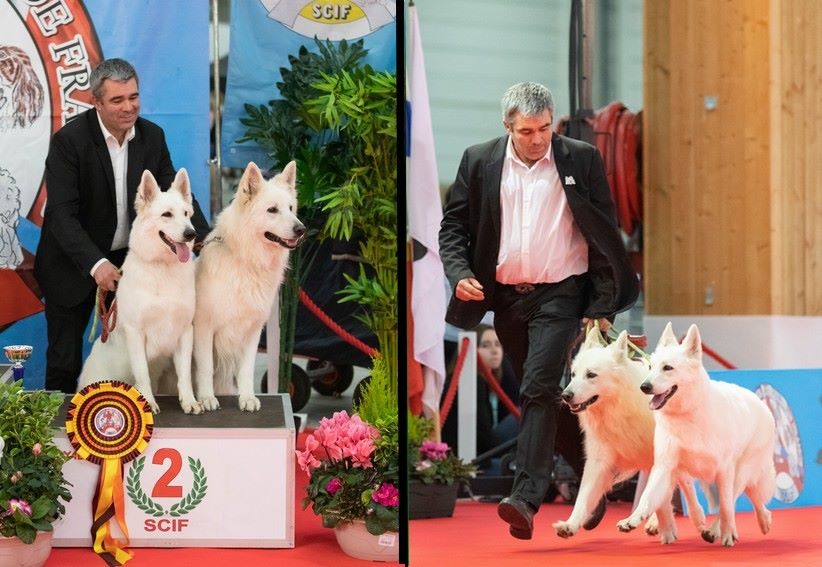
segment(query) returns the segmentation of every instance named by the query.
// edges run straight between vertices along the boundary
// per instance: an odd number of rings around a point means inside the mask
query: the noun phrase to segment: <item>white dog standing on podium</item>
[[[197,305],[194,321],[194,352],[197,398],[205,410],[215,410],[220,406],[214,394],[239,394],[239,408],[244,411],[258,411],[261,401],[254,395],[253,382],[254,365],[261,331],[276,299],[288,263],[289,251],[298,245],[306,232],[305,227],[297,217],[296,164],[292,161],[273,179],[266,181],[256,164],[250,162],[241,178],[237,192],[229,206],[220,213],[196,263],[196,289]]]
[[[775,422],[770,410],[754,393],[738,385],[711,380],[702,364],[702,345],[698,328],[692,324],[682,343],[678,344],[669,322],[651,358],[651,373],[640,389],[651,396],[650,407],[655,411],[654,462],[647,485],[634,512],[616,525],[622,531],[631,531],[666,500],[670,500],[674,484],[681,473],[708,483],[717,483],[720,514],[711,527],[702,531],[702,538],[712,543],[719,537],[723,546],[733,546],[738,539],[734,510],[736,498],[744,491],[753,504],[760,530],[766,534],[771,526],[771,513],[765,506],[775,492],[775,470],[773,460],[775,437]]]
[[[144,171],[135,201],[136,216],[129,237],[129,250],[122,267],[123,274],[117,286],[117,322],[106,343],[98,338],[84,364],[78,383],[78,389],[103,379],[117,379],[134,385],[150,405],[154,414],[160,411],[153,394],[164,372],[170,369],[172,361],[177,378],[177,392],[184,413],[202,413],[191,387],[191,363],[193,336],[192,322],[195,308],[194,284],[195,274],[192,251],[196,233],[191,223],[193,212],[190,184],[186,169],[180,169],[168,191],[161,191],[150,171]]]

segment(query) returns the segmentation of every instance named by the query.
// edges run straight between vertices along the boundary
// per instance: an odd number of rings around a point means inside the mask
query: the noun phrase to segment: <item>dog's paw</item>
[[[722,534],[721,541],[722,546],[729,547],[733,547],[738,540],[738,537],[733,532],[729,532],[731,533]]]
[[[146,400],[149,405],[151,408],[153,414],[159,414],[161,410],[160,410],[159,406],[153,398],[149,400]]]
[[[204,412],[202,405],[194,400],[186,401],[182,400],[180,401],[182,410],[187,414],[198,415]]]
[[[579,526],[577,523],[576,525],[566,521],[559,521],[552,524],[552,526],[556,531],[557,536],[564,538],[568,538],[573,536],[579,530]]]
[[[716,539],[716,534],[710,529],[706,529],[701,531],[701,536],[703,540],[709,543],[714,543]]]
[[[644,528],[645,533],[650,536],[656,536],[659,532],[659,525],[658,520],[656,514],[652,514],[647,521]]]
[[[203,398],[199,401],[199,405],[201,406],[204,411],[212,411],[219,410],[220,406],[219,402],[216,397],[212,396]]]
[[[671,530],[660,533],[660,540],[661,544],[665,545],[672,544],[677,540],[676,532],[674,530]]]
[[[255,412],[259,410],[261,406],[260,400],[254,395],[248,396],[239,396],[239,406],[242,411]]]
[[[622,532],[629,532],[637,527],[638,523],[633,521],[631,517],[618,521],[617,526],[618,530]]]

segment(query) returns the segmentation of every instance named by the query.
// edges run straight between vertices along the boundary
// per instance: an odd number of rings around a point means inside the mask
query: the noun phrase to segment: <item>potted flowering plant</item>
[[[66,511],[63,502],[70,501],[69,483],[62,474],[62,467],[69,457],[54,444],[52,423],[63,402],[63,395],[42,390],[24,391],[21,381],[0,384],[0,531],[6,543],[10,545],[20,542],[44,547],[41,564],[46,560],[51,548],[52,523]]]
[[[434,424],[430,419],[408,413],[408,437],[409,491],[410,495],[409,508],[409,518],[414,519],[438,517],[449,517],[453,515],[457,494],[461,484],[467,484],[469,479],[475,477],[476,469],[474,465],[465,463],[455,455],[447,444],[429,439],[432,433]]]
[[[387,531],[397,531],[399,498],[396,475],[387,475],[380,454],[385,448],[381,441],[381,434],[379,430],[356,415],[349,416],[346,411],[335,412],[332,418],[323,418],[318,428],[306,438],[305,450],[297,452],[298,465],[310,476],[306,497],[302,500],[304,509],[311,505],[314,513],[321,516],[324,527],[334,528],[343,523],[363,519],[368,532],[374,535],[380,535]]]

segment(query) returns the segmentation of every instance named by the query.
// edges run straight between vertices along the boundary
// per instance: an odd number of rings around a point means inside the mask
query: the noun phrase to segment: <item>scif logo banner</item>
[[[232,435],[216,437],[165,437],[165,430],[158,428],[144,453],[126,465],[123,476],[125,512],[131,547],[293,547],[294,480],[293,447],[287,437],[237,437]],[[72,499],[66,506],[66,515],[55,529],[54,544],[60,546],[90,545],[91,503],[98,476],[98,468],[83,461],[72,460],[64,466],[64,473],[72,484]],[[201,433],[197,430],[179,430],[188,435]],[[61,448],[65,438],[55,440]]]
[[[253,142],[238,143],[247,130],[240,120],[247,118],[245,105],[267,105],[269,100],[282,98],[275,84],[282,80],[280,68],[291,68],[290,57],[297,57],[301,47],[313,52],[319,51],[314,40],[337,42],[344,40],[351,42],[362,39],[368,54],[364,61],[376,70],[393,72],[396,68],[396,2],[392,0],[263,0],[257,1],[233,0],[231,8],[231,26],[226,93],[223,118],[222,145],[222,158],[224,166],[242,168],[251,160],[266,168],[275,166],[269,156]]]

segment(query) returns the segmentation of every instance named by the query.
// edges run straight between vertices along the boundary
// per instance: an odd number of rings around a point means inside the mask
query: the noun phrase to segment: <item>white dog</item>
[[[603,343],[598,329],[594,327],[586,334],[586,339],[572,363],[570,382],[561,396],[572,412],[578,414],[580,424],[585,434],[585,447],[587,458],[574,508],[569,518],[552,524],[559,537],[571,537],[577,532],[585,519],[589,517],[600,500],[615,484],[631,477],[638,471],[650,471],[653,461],[654,415],[648,407],[647,398],[638,388],[648,374],[648,366],[646,362],[629,358],[627,331],[623,331],[614,342],[607,346]],[[676,538],[676,528],[670,499],[666,499],[649,519],[645,529],[651,535],[659,533],[662,544],[672,543]],[[704,513],[695,496],[692,482],[683,482],[682,491],[688,503],[692,521],[698,529],[704,526]]]
[[[771,512],[764,506],[773,496],[775,488],[775,470],[773,460],[775,433],[774,418],[766,405],[753,392],[734,384],[711,380],[702,364],[702,350],[700,334],[696,325],[691,325],[681,345],[677,341],[669,322],[651,359],[651,373],[642,386],[642,391],[653,396],[650,401],[650,408],[656,411],[656,429],[654,443],[654,463],[647,486],[637,507],[631,515],[617,524],[621,531],[630,531],[670,496],[674,481],[684,474],[718,486],[719,516],[710,528],[702,531],[702,538],[711,543],[720,538],[723,546],[733,546],[738,539],[733,505],[742,491],[751,499],[761,532],[767,534],[771,525]]]
[[[237,192],[231,203],[218,217],[197,262],[196,277],[197,308],[194,325],[194,352],[197,398],[206,410],[214,410],[220,406],[214,394],[239,394],[239,407],[245,411],[258,411],[260,403],[253,390],[254,363],[261,331],[268,317],[288,264],[289,251],[298,245],[307,230],[297,217],[296,164],[292,161],[273,179],[266,181],[255,163],[249,163],[240,181]]]
[[[193,211],[191,190],[186,169],[180,169],[168,191],[161,191],[150,171],[144,171],[135,201],[136,216],[129,237],[129,250],[122,267],[123,274],[118,284],[116,299],[117,310],[116,325],[105,343],[98,337],[84,365],[79,381],[79,389],[101,380],[114,379],[133,384],[156,413],[160,411],[153,394],[162,375],[169,367],[172,360],[178,380],[178,393],[182,408],[187,413],[198,413],[202,411],[195,400],[191,386],[191,366],[193,342],[193,320],[195,309],[195,272],[192,249],[196,233],[191,223]]]

